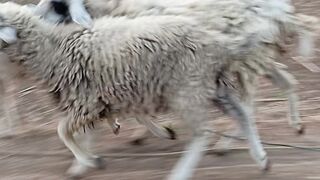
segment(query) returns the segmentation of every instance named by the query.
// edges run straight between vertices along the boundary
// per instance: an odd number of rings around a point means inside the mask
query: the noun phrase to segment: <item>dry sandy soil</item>
[[[31,79],[22,76],[17,80],[12,80],[21,90],[32,86],[37,87],[20,94],[18,110],[22,115],[22,120],[30,125],[25,129],[32,131],[21,133],[13,137],[7,138],[0,138],[0,180],[31,180],[43,179],[50,180],[65,179],[64,173],[71,163],[72,158],[71,154],[59,140],[55,130],[59,115],[50,102],[48,97],[43,89]],[[114,136],[109,129],[101,130],[99,140],[96,146],[97,152],[104,155],[107,165],[106,170],[98,171],[92,170],[83,178],[87,180],[111,179],[124,180],[156,180],[163,179],[167,174],[179,157],[179,153],[170,153],[181,151],[188,141],[188,135],[182,126],[178,131],[179,140],[174,141],[150,138],[141,146],[133,146],[128,143],[133,130],[132,122],[122,123],[120,136]],[[273,165],[272,171],[263,174],[250,157],[246,149],[237,149],[225,156],[220,157],[208,152],[196,171],[195,180],[249,180],[313,180],[320,179],[320,152],[265,146]],[[292,129],[288,127],[286,114],[287,110],[286,101],[258,102],[256,116],[258,128],[263,141],[313,147],[320,146],[320,103],[320,78],[319,73],[312,73],[292,59],[285,60],[289,70],[299,80],[298,91],[300,98],[300,109],[303,122],[306,126],[306,133],[301,136],[296,135]],[[314,0],[295,0],[298,10],[307,14],[320,17],[320,1]],[[259,98],[283,98],[283,94],[270,85],[268,81],[262,79],[259,91]],[[232,121],[219,113],[213,113],[214,125],[224,131]],[[247,147],[245,142],[236,142],[233,148]],[[313,61],[320,66],[320,60],[318,56]],[[153,153],[153,156],[140,157],[147,153]],[[24,3],[31,1],[15,0]],[[316,54],[320,56],[320,50]]]

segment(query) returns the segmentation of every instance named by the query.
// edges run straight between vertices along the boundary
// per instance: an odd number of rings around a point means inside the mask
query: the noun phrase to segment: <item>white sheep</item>
[[[72,134],[83,127],[92,126],[97,121],[113,117],[141,116],[142,121],[147,122],[146,115],[161,112],[174,112],[182,116],[183,120],[191,127],[194,135],[189,146],[190,151],[183,155],[170,175],[168,179],[177,180],[182,180],[190,178],[194,168],[200,160],[204,149],[208,143],[206,126],[208,112],[208,108],[213,107],[213,102],[226,109],[229,114],[238,119],[240,124],[249,140],[252,156],[262,168],[267,169],[269,162],[247,110],[233,95],[233,90],[228,78],[224,75],[224,70],[229,68],[231,63],[244,59],[261,46],[255,42],[256,38],[244,38],[236,39],[223,36],[220,32],[208,31],[191,18],[176,16],[149,16],[130,19],[123,17],[115,18],[107,17],[95,20],[91,30],[87,30],[80,27],[68,28],[61,26],[54,27],[41,20],[26,8],[13,3],[2,3],[0,7],[0,38],[9,45],[3,51],[11,57],[23,59],[23,64],[35,73],[45,81],[58,102],[60,107],[67,115],[59,122],[58,131],[59,137],[72,152],[80,164],[89,167],[103,167],[102,159],[87,152],[76,143]]]
[[[238,35],[245,35],[249,33],[255,32],[260,34],[262,40],[266,45],[262,52],[256,53],[261,56],[254,59],[241,61],[235,64],[230,70],[239,74],[243,91],[242,93],[243,101],[253,106],[253,98],[254,92],[257,82],[256,78],[257,74],[262,75],[270,79],[277,86],[287,94],[289,102],[289,124],[293,126],[299,133],[303,133],[303,128],[299,114],[298,107],[298,98],[294,91],[294,86],[296,82],[293,76],[286,71],[274,61],[281,58],[282,45],[284,38],[294,33],[300,35],[300,42],[299,53],[305,57],[310,56],[313,42],[312,41],[312,25],[317,23],[317,20],[311,17],[298,14],[294,14],[294,9],[289,0],[274,0],[270,1],[260,0],[249,1],[243,0],[234,0],[220,1],[214,0],[196,1],[192,0],[182,1],[176,1],[168,0],[164,1],[132,0],[113,0],[103,1],[97,0],[95,1],[89,1],[85,2],[88,12],[95,17],[99,17],[106,14],[114,16],[123,16],[136,17],[141,16],[170,14],[191,16],[195,17],[209,29],[218,30],[229,36]],[[51,0],[42,0],[49,8]],[[58,16],[62,19],[61,15],[52,13],[51,16]],[[281,33],[287,33],[287,36],[281,36]],[[65,1],[61,0],[60,5]],[[254,25],[261,24],[258,26]]]

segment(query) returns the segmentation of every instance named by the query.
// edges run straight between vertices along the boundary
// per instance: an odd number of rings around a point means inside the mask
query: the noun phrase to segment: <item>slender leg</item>
[[[156,123],[150,118],[140,117],[138,117],[136,118],[139,123],[146,126],[151,133],[156,136],[160,138],[172,139],[176,139],[176,135],[174,131],[169,128],[161,126]]]
[[[58,134],[60,138],[68,148],[73,154],[79,163],[84,165],[85,166],[102,169],[103,167],[104,169],[104,164],[103,159],[97,156],[92,155],[87,151],[82,148],[75,140],[72,131],[71,133],[67,127],[68,122],[68,119],[66,118],[62,120],[61,120],[58,125]],[[78,176],[78,174],[70,174],[73,176]]]
[[[145,140],[152,135],[155,135],[161,138],[174,139],[176,139],[176,134],[172,127],[170,127],[170,125],[164,122],[158,123],[154,123],[156,122],[152,121],[152,118],[158,121],[158,117],[154,117],[150,118],[149,122],[144,122],[141,120],[135,119],[136,125],[136,127],[131,138],[134,139],[129,142],[134,145],[138,145],[142,144],[144,140]],[[154,129],[155,133],[152,132],[148,129]],[[145,117],[141,117],[140,119],[143,118]],[[151,126],[152,127],[147,127],[147,126]]]
[[[268,74],[268,76],[274,84],[278,86],[280,89],[286,93],[289,103],[289,123],[294,129],[296,129],[299,134],[303,133],[304,132],[304,128],[301,122],[300,114],[298,108],[298,96],[295,94],[294,89],[295,80],[293,76],[289,73],[283,70],[277,68],[272,70],[270,74]]]
[[[196,135],[192,139],[191,143],[186,148],[187,152],[180,159],[171,172],[171,173],[167,179],[170,180],[186,180],[191,179],[194,170],[200,161],[205,151],[204,151],[207,146],[209,143],[208,137]]]
[[[253,111],[248,109],[251,107],[248,107],[242,104],[234,97],[233,97],[231,92],[225,87],[220,87],[217,92],[218,98],[217,103],[221,105],[226,111],[227,113],[233,117],[238,120],[239,123],[242,130],[249,142],[250,148],[250,153],[252,157],[263,170],[268,170],[270,167],[266,152],[265,152],[260,140],[252,115],[251,117],[249,113]]]
[[[79,142],[80,147],[86,149],[86,151],[91,152],[94,144],[96,141],[97,136],[96,135],[97,132],[93,132],[93,130],[89,130],[85,132],[87,133],[80,133],[76,134],[75,138],[76,142]],[[73,162],[69,169],[68,168],[67,174],[74,176],[81,176],[81,175],[86,173],[89,169],[89,167],[81,163],[75,158],[74,158]]]
[[[186,180],[191,179],[194,170],[197,166],[204,155],[205,149],[209,145],[208,131],[205,130],[206,126],[205,125],[208,120],[208,112],[205,111],[206,108],[200,108],[200,106],[194,106],[194,109],[189,109],[188,111],[184,111],[182,117],[188,124],[192,128],[193,132],[193,136],[190,144],[186,148],[187,152],[182,155],[182,156],[176,164],[167,179],[170,180]]]
[[[243,91],[240,94],[241,98],[240,96],[241,102],[249,108],[246,108],[249,117],[254,115],[254,97],[257,84],[257,80],[256,76],[247,76],[251,74],[245,74],[239,73],[238,76],[238,80]],[[228,152],[232,143],[234,142],[234,138],[226,137],[222,136],[215,145],[216,149],[215,152],[217,155],[223,155]],[[244,136],[244,134],[242,130],[241,127],[237,126],[226,134],[238,137]],[[227,92],[226,91],[223,86],[221,90],[220,88],[220,91]],[[218,93],[220,93],[222,97],[227,96],[221,92]],[[254,122],[255,118],[251,118],[253,124]]]

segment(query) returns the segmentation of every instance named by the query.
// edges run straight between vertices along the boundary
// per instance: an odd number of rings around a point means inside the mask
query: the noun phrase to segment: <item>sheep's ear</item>
[[[76,23],[83,26],[83,27],[87,28],[91,28],[93,23],[92,20],[91,16],[89,14],[86,10],[83,4],[78,1],[71,1],[71,2],[69,6],[69,10],[72,20]]]
[[[17,34],[16,29],[12,27],[7,27],[7,26],[5,27],[0,27],[0,39],[6,42],[6,43],[11,44],[17,41]]]
[[[33,4],[29,3],[31,4],[27,4],[23,6],[23,7],[28,9],[33,12],[35,12],[37,5]]]

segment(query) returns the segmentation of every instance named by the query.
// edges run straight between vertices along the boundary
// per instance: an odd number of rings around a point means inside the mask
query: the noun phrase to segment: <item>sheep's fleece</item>
[[[303,57],[308,57],[312,56],[313,44],[312,37],[319,26],[319,22],[317,18],[296,13],[294,8],[290,0],[226,0],[222,1],[218,0],[205,0],[201,1],[195,0],[156,0],[152,1],[148,0],[88,0],[84,2],[89,13],[95,18],[107,15],[116,16],[124,16],[132,18],[141,16],[156,15],[181,15],[195,18],[201,25],[209,30],[218,31],[231,38],[235,36],[248,36],[248,34],[255,34],[259,41],[266,45],[256,53],[256,57],[252,56],[248,59],[233,64],[230,71],[239,72],[242,76],[242,82],[247,82],[257,75],[267,75],[277,69],[283,68],[274,60],[279,60],[283,49],[282,47],[287,37],[291,37],[293,34],[301,36],[298,51]],[[249,85],[241,85],[245,88],[244,93],[248,95]],[[313,64],[314,68],[306,67],[314,71],[317,66]],[[41,0],[44,2],[50,0]],[[302,64],[306,65],[303,61]]]
[[[217,75],[223,70],[224,66],[237,58],[243,59],[242,55],[246,55],[246,49],[253,49],[239,42],[239,47],[231,46],[225,46],[219,41],[215,41],[207,36],[218,37],[217,33],[213,35],[197,26],[192,19],[176,16],[152,16],[129,19],[125,17],[113,18],[106,17],[96,20],[91,30],[86,30],[80,27],[70,28],[66,31],[64,26],[53,27],[32,14],[28,9],[13,3],[0,4],[0,12],[1,28],[10,28],[16,31],[18,39],[15,43],[9,42],[9,46],[4,50],[9,56],[20,57],[15,59],[22,59],[24,64],[36,73],[46,82],[59,101],[61,108],[67,111],[70,117],[68,128],[74,131],[99,119],[106,118],[111,115],[119,112],[134,113],[150,113],[171,108],[178,110],[187,104],[198,103],[210,105],[215,97]],[[0,34],[1,39],[5,40],[4,36]]]

